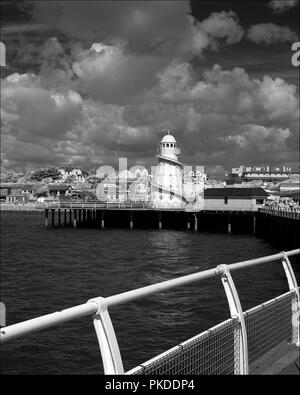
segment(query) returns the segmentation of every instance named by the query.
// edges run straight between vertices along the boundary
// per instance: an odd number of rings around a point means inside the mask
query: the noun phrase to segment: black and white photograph
[[[0,72],[1,76],[0,266],[0,376],[100,376],[99,391],[154,392],[168,390],[198,392],[203,388],[199,376],[252,375],[300,376],[300,172],[299,149],[299,0],[1,0]]]

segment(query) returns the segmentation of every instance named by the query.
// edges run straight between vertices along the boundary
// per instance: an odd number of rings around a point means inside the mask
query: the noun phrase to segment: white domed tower
[[[178,161],[178,157],[180,154],[180,150],[177,146],[177,143],[174,137],[168,133],[168,134],[164,136],[159,145],[157,157],[159,163],[153,176],[152,185],[152,192],[151,197],[152,203],[155,207],[170,208],[182,207],[184,205],[183,190],[183,179],[182,164]]]

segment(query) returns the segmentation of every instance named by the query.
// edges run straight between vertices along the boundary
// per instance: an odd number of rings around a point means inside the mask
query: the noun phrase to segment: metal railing
[[[49,209],[148,209],[152,206],[147,202],[99,202],[101,201],[96,202],[74,201],[70,202],[60,201],[55,201],[51,202],[43,203],[39,203],[35,206],[38,208]]]
[[[174,288],[213,277],[220,277],[223,285],[229,306],[231,317],[227,320],[139,366],[127,372],[126,374],[251,374],[253,363],[264,355],[269,353],[285,341],[292,343],[299,347],[299,322],[300,298],[298,285],[288,257],[300,254],[300,249],[227,265],[220,265],[215,268],[177,278],[104,298],[98,297],[91,299],[87,303],[9,326],[1,328],[1,343],[5,342],[73,320],[86,316],[92,316],[94,325],[100,348],[105,374],[124,374],[123,362],[108,309],[118,305],[127,303]],[[289,288],[289,292],[247,311],[243,312],[237,291],[231,275],[231,271],[275,261],[281,261],[286,275]]]
[[[296,208],[274,208],[262,207],[264,208],[260,208],[259,211],[260,212],[271,215],[280,217],[285,218],[300,220],[300,209]]]

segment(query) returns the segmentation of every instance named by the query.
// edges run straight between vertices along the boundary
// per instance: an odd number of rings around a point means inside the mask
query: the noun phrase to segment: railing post
[[[300,332],[299,328],[300,312],[300,295],[298,286],[297,281],[295,275],[288,257],[284,251],[284,256],[282,260],[282,264],[286,275],[290,291],[294,292],[295,296],[292,302],[292,343],[299,347],[300,345]]]
[[[118,344],[114,330],[108,311],[107,306],[105,302],[105,298],[100,297],[89,300],[89,302],[93,302],[97,304],[98,308],[97,312],[93,316],[93,322],[97,337],[101,353],[103,364],[104,369],[104,373],[108,375],[119,374],[124,374],[124,370],[121,356]]]
[[[234,345],[239,348],[234,350],[234,354],[235,374],[248,375],[249,373],[248,351],[246,327],[243,313],[239,297],[233,280],[229,270],[228,266],[224,264],[217,267],[220,271],[222,273],[221,277],[223,286],[226,294],[231,316],[231,318],[238,320],[238,326],[234,333],[235,340]],[[238,366],[238,371],[236,370],[236,366]]]

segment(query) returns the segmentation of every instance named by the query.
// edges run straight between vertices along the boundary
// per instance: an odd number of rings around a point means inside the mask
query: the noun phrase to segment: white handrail
[[[180,286],[220,275],[222,274],[219,267],[211,269],[151,285],[104,298],[94,298],[86,303],[60,311],[1,328],[1,334],[0,339],[1,343],[35,332],[45,329],[73,320],[89,315],[95,314],[99,310],[99,305],[104,303],[108,307],[114,306],[126,303]],[[300,248],[286,252],[284,252],[264,257],[236,263],[227,266],[231,270],[235,270],[264,263],[282,259],[286,256],[290,257],[295,255],[300,254]]]

